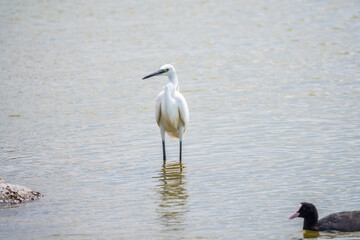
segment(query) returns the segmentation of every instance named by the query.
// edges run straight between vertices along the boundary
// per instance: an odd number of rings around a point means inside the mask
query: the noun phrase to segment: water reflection
[[[303,235],[304,239],[312,238],[316,238],[320,236],[320,233],[316,231],[304,230],[303,231]]]
[[[321,232],[306,230],[302,230],[303,234],[303,238],[301,239],[313,239],[321,237],[319,238],[323,239],[360,239],[360,232],[348,232],[330,231],[325,231]]]
[[[185,166],[178,163],[172,163],[168,164],[164,164],[158,174],[159,183],[156,188],[156,193],[157,191],[159,201],[157,209],[157,213],[159,214],[159,220],[162,225],[166,227],[165,231],[174,231],[183,230],[185,222],[187,209],[186,205],[187,203],[188,195],[186,187],[185,172]]]

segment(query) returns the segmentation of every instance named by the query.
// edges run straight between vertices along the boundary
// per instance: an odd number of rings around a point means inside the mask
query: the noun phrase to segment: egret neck
[[[179,91],[179,85],[177,75],[175,71],[175,69],[172,74],[168,76],[169,80],[170,83],[174,86],[175,86],[176,91]]]

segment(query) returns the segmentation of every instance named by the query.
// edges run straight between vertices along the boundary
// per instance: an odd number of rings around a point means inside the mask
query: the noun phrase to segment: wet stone
[[[42,198],[42,194],[41,193],[19,185],[6,183],[5,182],[1,177],[0,179],[0,204],[2,203],[6,203],[13,204],[22,203],[35,200]]]

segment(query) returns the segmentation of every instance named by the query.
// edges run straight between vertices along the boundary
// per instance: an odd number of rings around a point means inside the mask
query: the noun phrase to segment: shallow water
[[[288,218],[302,200],[314,203],[322,216],[338,211],[360,209],[360,67],[359,1],[187,1],[64,1],[56,2],[47,1],[1,1],[0,10],[0,176],[9,182],[24,185],[45,194],[44,200],[17,206],[0,208],[0,234],[5,239],[112,239],[284,239],[300,239],[305,238],[300,218],[289,222]],[[166,80],[160,77],[141,81],[142,77],[156,70],[164,63],[172,63],[177,68],[181,91],[189,102],[190,124],[184,140],[183,169],[178,164],[178,139],[167,138],[168,164],[163,166],[160,134],[154,119],[155,97]],[[318,239],[360,239],[359,233],[321,233]]]

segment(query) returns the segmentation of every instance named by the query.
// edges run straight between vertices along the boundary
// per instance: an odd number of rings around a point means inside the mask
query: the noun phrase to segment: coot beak
[[[289,219],[293,219],[294,218],[299,217],[300,213],[296,212],[292,214],[289,218]]]

